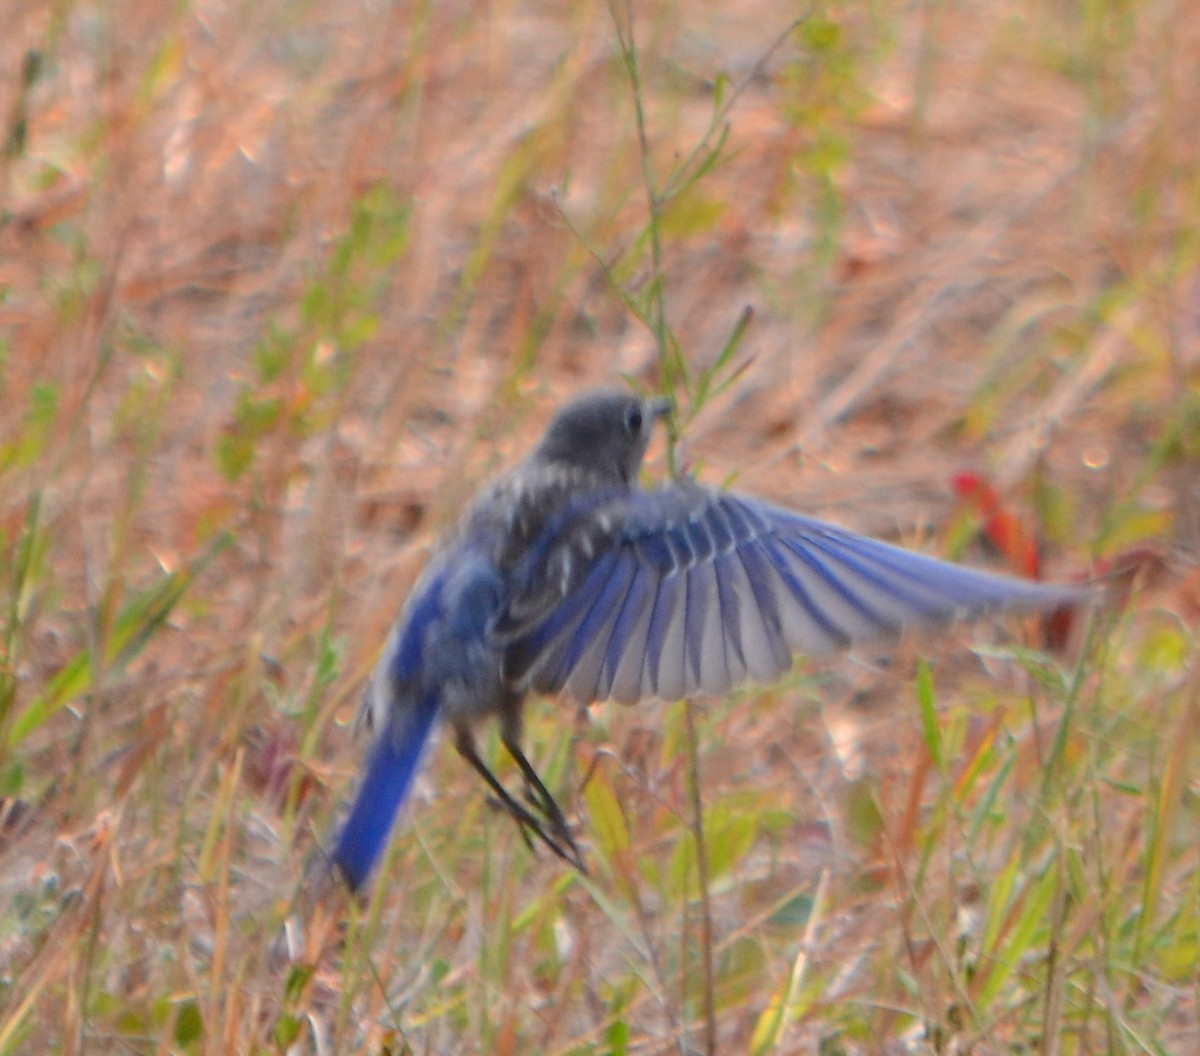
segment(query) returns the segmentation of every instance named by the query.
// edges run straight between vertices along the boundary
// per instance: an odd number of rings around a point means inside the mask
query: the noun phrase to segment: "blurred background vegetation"
[[[563,3],[9,0],[0,11],[0,1052],[744,1053],[1193,1053],[1200,1030],[1200,790],[1195,779],[1200,421],[1200,21],[1182,0],[864,0]],[[588,879],[528,850],[446,745],[435,747],[368,904],[313,898],[304,868],[352,791],[361,745],[350,728],[364,678],[431,543],[484,477],[518,458],[563,397],[622,376],[677,395],[686,426],[673,459],[698,474],[911,546],[1052,578],[1118,573],[1122,590],[1089,623],[971,628],[817,665],[803,661],[783,684],[698,707],[692,760],[688,712],[679,703],[575,712],[548,700],[529,707],[528,750],[570,811],[595,868]],[[706,870],[698,870],[691,783],[699,779]],[[668,472],[658,446],[648,476]]]

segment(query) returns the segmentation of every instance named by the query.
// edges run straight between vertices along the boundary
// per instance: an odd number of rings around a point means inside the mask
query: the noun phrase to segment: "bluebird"
[[[695,694],[719,695],[750,680],[768,684],[792,667],[794,653],[819,654],[899,633],[903,628],[1007,609],[1050,609],[1081,600],[1080,588],[1033,583],[963,567],[889,545],[751,497],[682,479],[656,489],[640,488],[637,477],[656,421],[668,413],[671,402],[612,390],[586,394],[561,409],[528,459],[487,487],[439,546],[401,612],[367,688],[362,709],[374,733],[361,785],[332,852],[332,862],[352,891],[361,891],[385,845],[436,722],[449,724],[458,752],[478,772],[531,847],[535,838],[582,872],[585,864],[564,816],[521,749],[522,705],[527,695],[566,692],[578,702],[672,700]],[[493,715],[499,722],[502,742],[520,771],[526,795],[518,798],[506,790],[478,753],[473,730]]]

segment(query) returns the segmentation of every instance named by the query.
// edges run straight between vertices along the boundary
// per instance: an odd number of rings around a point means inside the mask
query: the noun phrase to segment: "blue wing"
[[[1044,609],[1082,600],[1087,592],[1078,588],[1044,585],[962,567],[873,540],[818,520],[735,494],[684,485],[656,491],[630,493],[619,520],[610,506],[604,532],[580,530],[586,545],[566,545],[568,556],[551,564],[569,570],[550,604],[533,609],[511,633],[504,673],[520,687],[551,693],[564,688],[579,701],[613,699],[628,703],[651,697],[674,699],[697,692],[717,695],[749,680],[769,682],[791,668],[793,653],[820,654],[868,640],[895,635],[906,627],[1010,608]]]

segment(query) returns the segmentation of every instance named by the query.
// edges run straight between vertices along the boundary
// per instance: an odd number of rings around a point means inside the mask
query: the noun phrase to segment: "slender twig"
[[[691,169],[703,158],[703,166],[709,163],[708,159],[720,151],[720,143],[715,147],[710,146],[713,137],[719,130],[722,134],[722,141],[728,126],[728,119],[733,109],[747,89],[762,72],[767,62],[794,31],[809,17],[805,14],[795,19],[784,28],[753,66],[714,113],[707,131],[689,154],[678,166],[667,180],[663,190],[662,200],[666,201],[691,182]]]
[[[701,913],[701,939],[705,1028],[705,1052],[710,1056],[716,1056],[716,1027],[714,985],[714,959],[711,906],[708,879],[708,863],[703,820],[698,742],[693,702],[690,698],[684,701],[688,746],[689,794],[691,802],[691,825],[696,851],[697,875]]]
[[[647,229],[650,241],[652,270],[650,319],[664,373],[664,381],[668,390],[673,391],[678,380],[676,366],[669,355],[671,344],[667,332],[665,301],[665,288],[660,230],[661,203],[651,166],[649,144],[637,57],[632,8],[629,0],[624,0],[618,9],[618,0],[610,0],[609,7],[632,97],[638,141],[642,180],[646,192],[649,221]]]

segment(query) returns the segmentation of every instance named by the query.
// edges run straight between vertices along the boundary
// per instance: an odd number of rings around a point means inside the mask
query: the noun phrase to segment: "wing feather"
[[[675,573],[662,578],[647,636],[642,687],[644,696],[656,696],[665,700],[676,700],[687,692],[683,671],[683,637],[687,597],[686,576]]]
[[[597,699],[599,684],[614,626],[638,570],[636,560],[627,550],[618,550],[614,565],[598,593],[585,618],[573,633],[570,646],[561,662],[561,673],[566,679],[565,684],[572,696],[580,700]]]
[[[671,700],[696,692],[720,694],[748,680],[769,681],[790,668],[794,652],[817,654],[898,633],[907,626],[1013,607],[1048,608],[1085,599],[1087,590],[1038,584],[966,568],[864,537],[827,523],[735,494],[685,484],[656,491],[632,491],[623,505],[607,501],[599,528],[578,517],[578,530],[604,546],[563,544],[576,562],[553,598],[521,601],[528,618],[505,630],[505,675],[519,686],[552,693],[564,687],[580,701],[610,698],[629,703],[652,696]]]
[[[623,602],[613,621],[611,634],[604,648],[604,662],[597,690],[597,699],[613,698],[630,703],[640,699],[640,686],[631,684],[625,661],[637,655],[639,668],[645,648],[645,629],[650,619],[650,609],[647,603],[652,589],[656,589],[657,579],[639,563],[635,562],[633,574]]]

